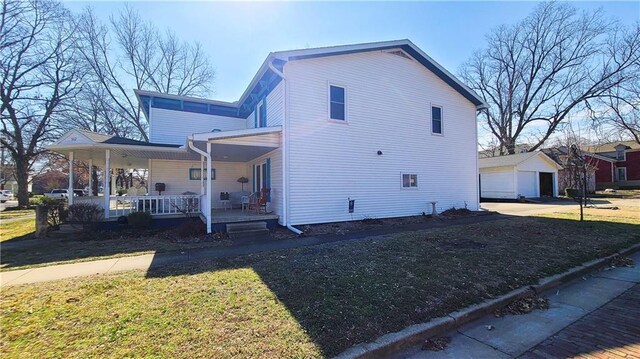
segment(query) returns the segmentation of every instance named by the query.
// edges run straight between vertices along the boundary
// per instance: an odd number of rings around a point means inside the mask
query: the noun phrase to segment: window
[[[402,187],[405,188],[416,188],[418,187],[417,174],[407,174],[403,173],[402,176]]]
[[[626,181],[626,167],[618,167],[617,170],[617,180],[620,181]]]
[[[333,85],[329,85],[330,106],[329,104],[330,119],[335,120],[346,121],[346,92],[345,88]]]
[[[257,108],[256,111],[258,118],[258,127],[265,127],[267,126],[266,121],[266,108],[264,101],[265,102],[264,100],[259,103]]]
[[[626,160],[625,159],[625,150],[623,149],[618,149],[620,150],[616,150],[616,156],[617,160],[622,161]]]
[[[442,134],[442,108],[437,106],[432,106],[431,109],[432,132],[432,133],[437,134]]]
[[[189,179],[192,180],[200,180],[201,178],[201,172],[200,168],[190,168],[189,171]],[[212,179],[215,180],[216,178],[215,173],[215,169],[212,169],[211,171],[212,175]],[[205,174],[205,180],[207,179],[206,175],[206,171]]]

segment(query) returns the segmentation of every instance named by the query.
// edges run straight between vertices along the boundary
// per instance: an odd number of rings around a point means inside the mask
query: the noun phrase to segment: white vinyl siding
[[[437,201],[437,211],[454,207],[478,210],[476,151],[476,107],[434,74],[418,63],[380,52],[371,52],[293,61],[286,64],[288,118],[287,128],[289,141],[290,220],[292,224],[318,223],[359,219],[415,215],[430,211],[430,201]],[[348,126],[332,126],[327,124],[327,83],[338,81],[348,88]],[[447,127],[457,129],[443,137],[431,136],[430,113],[425,110],[430,103],[437,103],[447,109]],[[412,191],[403,190],[399,183],[399,173],[408,170],[418,175],[420,186]],[[355,199],[355,210],[353,214],[348,213],[348,198]],[[384,155],[376,155],[379,149]]]
[[[161,182],[166,184],[166,191],[161,194],[165,195],[178,195],[188,191],[200,194],[200,180],[189,180],[189,168],[200,168],[200,162],[179,161],[167,160],[151,160],[151,171],[152,176],[149,188],[149,194],[156,195],[155,189],[155,183]],[[216,178],[212,183],[212,204],[215,209],[221,207],[219,192],[240,192],[242,184],[236,181],[241,176],[247,177],[246,164],[239,162],[215,162],[214,160],[213,165],[216,171]],[[247,184],[245,184],[245,190],[247,190]]]
[[[150,142],[159,143],[185,145],[187,137],[195,133],[210,132],[214,129],[219,129],[223,131],[245,129],[246,127],[245,120],[238,118],[203,114],[155,108],[150,108],[149,138]]]

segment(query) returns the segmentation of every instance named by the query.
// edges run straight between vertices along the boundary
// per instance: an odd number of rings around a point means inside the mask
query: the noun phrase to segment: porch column
[[[105,152],[105,164],[103,178],[103,183],[104,205],[104,209],[105,213],[104,215],[105,219],[109,219],[110,209],[110,188],[109,184],[110,176],[110,151],[108,148]]]
[[[205,175],[204,168],[204,157],[205,156],[201,155],[200,170],[201,170],[200,189],[200,194],[203,195],[205,194],[204,173]]]
[[[73,198],[74,194],[73,189],[73,168],[74,154],[71,150],[71,152],[69,152],[69,170],[68,197],[68,204],[69,206],[73,204]]]
[[[89,161],[89,196],[93,196],[93,189],[92,191],[93,185],[93,175],[92,177],[93,171],[93,161],[91,158]]]
[[[212,179],[207,177],[211,176],[212,168],[211,142],[207,142],[207,170],[206,175],[207,173],[206,196],[206,205],[207,211],[206,215],[207,221],[207,233],[212,233],[212,203],[211,205],[212,199]],[[201,173],[201,177],[204,177],[204,173]]]

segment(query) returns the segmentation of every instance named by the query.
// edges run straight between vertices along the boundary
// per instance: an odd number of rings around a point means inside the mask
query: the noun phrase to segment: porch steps
[[[257,221],[253,222],[249,222],[231,223],[226,224],[227,233],[231,239],[261,239],[269,236],[269,231],[267,228],[267,223],[263,221]]]

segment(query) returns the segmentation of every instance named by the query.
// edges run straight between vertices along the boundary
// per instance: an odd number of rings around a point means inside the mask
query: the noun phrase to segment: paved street
[[[449,334],[452,341],[444,351],[423,351],[416,347],[399,354],[397,358],[457,358],[561,358],[570,357],[593,358],[640,358],[640,251],[631,256],[637,265],[633,268],[623,267],[600,271],[553,290],[544,296],[549,299],[550,308],[546,310],[537,310],[526,315],[510,315],[499,318],[491,315],[461,327],[455,332]]]

